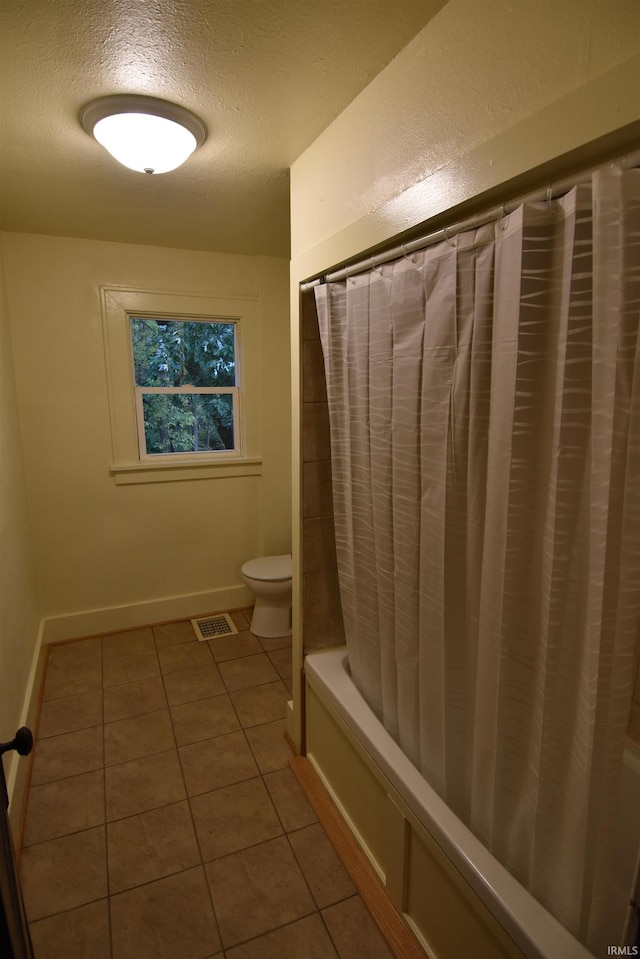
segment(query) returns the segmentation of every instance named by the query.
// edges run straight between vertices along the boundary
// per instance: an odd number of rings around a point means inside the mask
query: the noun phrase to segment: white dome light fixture
[[[80,117],[83,128],[91,135],[119,162],[130,169],[147,174],[157,174],[171,171],[180,166],[206,139],[207,131],[201,120],[183,107],[153,97],[123,94],[110,96],[93,101],[84,108]]]

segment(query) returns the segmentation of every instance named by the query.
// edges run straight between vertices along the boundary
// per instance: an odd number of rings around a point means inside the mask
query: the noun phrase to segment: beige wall
[[[12,739],[17,728],[26,722],[27,693],[31,687],[40,616],[24,487],[25,483],[21,446],[17,422],[17,405],[2,263],[0,256],[0,579],[0,740]],[[11,788],[17,765],[16,753],[11,753],[4,760],[5,770]]]
[[[578,147],[639,119],[640,111],[640,12],[636,0],[451,0],[292,166],[292,256],[297,269],[311,275]]]
[[[494,198],[508,181],[519,188],[536,183],[534,168],[546,164],[549,178],[566,172],[577,156],[584,162],[608,149],[623,148],[640,140],[640,8],[635,0],[536,0],[451,0],[440,12],[293,165],[291,181],[292,229],[291,303],[292,307],[294,501],[294,567],[301,572],[303,555],[301,429],[301,398],[304,394],[298,283],[409,231],[427,233],[435,219],[483,194]],[[301,663],[303,610],[302,575],[294,579],[294,676]],[[293,735],[299,736],[299,712],[297,708]]]
[[[261,553],[282,552],[290,548],[290,484],[289,341],[286,261],[274,258],[215,254],[35,235],[4,234],[4,252],[8,313],[12,333],[20,427],[23,444],[29,514],[33,531],[36,573],[45,624],[45,641],[212,611],[247,598],[239,576],[242,562]],[[192,296],[257,297],[258,313],[259,380],[262,475],[119,486],[110,473],[111,443],[100,299],[101,285]]]

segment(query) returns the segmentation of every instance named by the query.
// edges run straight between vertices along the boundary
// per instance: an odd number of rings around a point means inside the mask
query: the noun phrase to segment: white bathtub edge
[[[425,780],[378,721],[352,682],[348,672],[348,658],[345,645],[308,654],[305,658],[305,674],[311,686],[333,707],[467,882],[514,941],[529,959],[593,959],[593,955],[579,942],[507,871],[458,818]],[[380,732],[377,741],[367,732],[372,720]]]

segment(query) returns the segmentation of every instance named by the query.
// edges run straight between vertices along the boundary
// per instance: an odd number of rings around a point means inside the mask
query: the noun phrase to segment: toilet
[[[292,571],[292,559],[291,554],[260,557],[245,562],[241,568],[243,582],[256,598],[250,629],[257,636],[267,638],[289,636],[292,630],[291,617]]]

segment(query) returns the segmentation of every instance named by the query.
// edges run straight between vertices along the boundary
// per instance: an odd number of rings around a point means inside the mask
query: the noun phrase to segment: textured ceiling
[[[289,249],[288,168],[293,161],[438,11],[447,0],[233,0],[0,0],[0,229],[101,239],[194,249],[287,256]],[[155,176],[140,175],[119,166],[78,124],[81,108],[93,98],[115,93],[143,93],[180,103],[199,115],[210,131],[206,142],[179,171]]]

